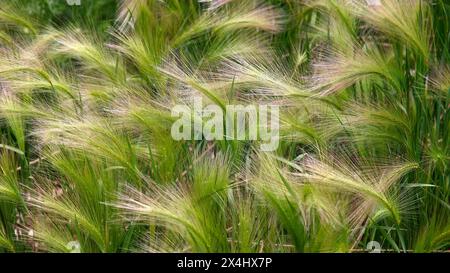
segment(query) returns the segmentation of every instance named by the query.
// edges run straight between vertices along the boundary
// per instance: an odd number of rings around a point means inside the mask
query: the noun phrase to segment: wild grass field
[[[0,252],[365,252],[369,242],[377,241],[386,252],[448,252],[450,247],[450,3],[446,0],[325,0],[81,0],[80,5],[69,5],[67,1],[37,0],[0,0]],[[260,151],[260,141],[240,140],[175,140],[170,133],[175,119],[170,111],[177,105],[189,105],[192,96],[201,96],[205,104],[278,105],[280,110],[279,147],[273,152]]]

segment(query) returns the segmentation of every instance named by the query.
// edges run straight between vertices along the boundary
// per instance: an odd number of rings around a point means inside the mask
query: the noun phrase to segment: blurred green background
[[[30,15],[30,17],[37,18],[42,25],[51,25],[60,27],[69,24],[77,26],[86,26],[93,27],[100,31],[105,31],[113,24],[119,2],[118,0],[80,0],[81,5],[69,5],[67,0],[6,0],[7,4],[18,6],[26,13]]]

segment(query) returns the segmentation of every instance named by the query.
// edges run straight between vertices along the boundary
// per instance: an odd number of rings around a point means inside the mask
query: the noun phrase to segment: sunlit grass
[[[186,0],[102,0],[85,2],[79,7],[20,0],[23,10],[14,0],[0,7],[0,252],[71,252],[76,244],[81,252],[349,252],[365,250],[368,242],[377,240],[385,251],[441,252],[450,248],[450,5],[443,0],[312,0],[296,1],[282,0],[208,1]],[[193,94],[224,109],[227,104],[271,104],[280,106],[280,146],[272,153],[261,152],[257,141],[213,140],[175,141],[171,135],[171,109],[176,105],[188,105]]]

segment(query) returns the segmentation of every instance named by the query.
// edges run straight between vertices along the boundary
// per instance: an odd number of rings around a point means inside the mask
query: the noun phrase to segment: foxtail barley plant
[[[101,252],[364,252],[369,242],[377,241],[384,252],[446,252],[450,245],[450,4],[444,0],[163,0],[117,0],[79,1],[32,1],[3,0],[0,11],[0,252]],[[227,105],[273,106],[279,109],[276,148],[269,151],[260,148],[263,143],[259,132],[242,131],[242,139],[230,138],[226,128],[216,128],[217,138],[194,137],[177,139],[170,133],[177,120],[172,111],[177,105],[191,110],[192,98],[201,98],[205,106],[214,105],[223,112],[218,124],[225,124]],[[192,128],[208,124],[208,117],[189,112]],[[268,126],[256,119],[243,121],[247,129]]]

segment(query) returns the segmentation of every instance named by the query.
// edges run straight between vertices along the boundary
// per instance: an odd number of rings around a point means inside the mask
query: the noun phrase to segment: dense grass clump
[[[93,252],[349,252],[365,250],[368,241],[379,241],[384,251],[423,252],[448,251],[450,244],[450,4],[443,0],[210,0],[121,0],[82,1],[82,6],[70,6],[62,1],[8,1],[0,9],[0,252],[67,252],[74,251]],[[280,106],[280,145],[275,152],[261,152],[258,140],[205,140],[177,141],[171,136],[172,108],[176,105],[190,105],[192,96],[201,96],[206,104],[215,104],[224,109],[229,104],[268,104]]]

